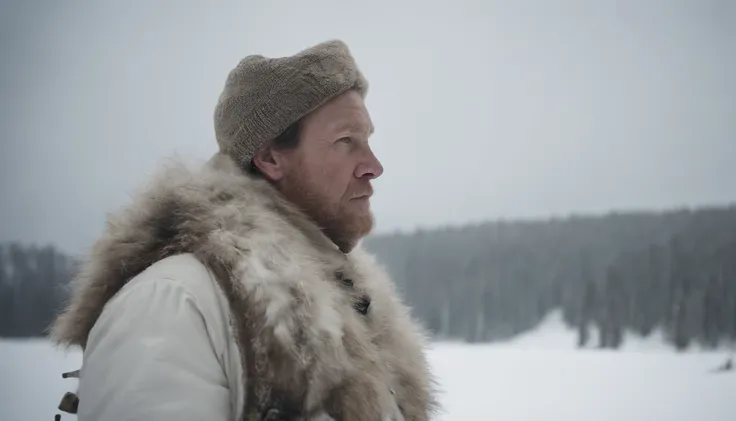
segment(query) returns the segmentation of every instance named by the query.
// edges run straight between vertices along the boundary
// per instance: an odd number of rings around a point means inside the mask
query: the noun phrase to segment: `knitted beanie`
[[[229,74],[215,109],[214,118],[215,134],[221,153],[229,156],[241,165],[247,165],[260,149],[287,129],[294,123],[331,99],[350,89],[356,89],[364,98],[367,93],[368,83],[359,70],[346,44],[338,40],[331,40],[306,49],[292,56],[269,58],[259,55],[251,55],[241,60]]]

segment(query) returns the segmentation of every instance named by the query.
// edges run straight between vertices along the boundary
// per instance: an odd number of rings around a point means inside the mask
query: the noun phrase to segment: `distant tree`
[[[590,336],[589,327],[594,320],[596,304],[596,283],[591,279],[589,277],[585,285],[585,292],[583,296],[583,302],[581,306],[581,314],[579,322],[578,337],[578,347],[585,347],[588,343]],[[587,272],[585,276],[590,276]]]
[[[604,301],[600,323],[599,338],[599,348],[618,348],[622,343],[623,338],[622,323],[625,306],[623,290],[623,285],[620,271],[616,266],[610,265],[606,272],[604,291]]]
[[[687,298],[692,289],[694,267],[693,262],[692,255],[689,255],[685,246],[684,240],[680,235],[676,235],[670,241],[670,256],[671,262],[670,279],[671,301],[670,306],[672,315],[671,340],[677,350],[684,350],[689,346],[691,338],[688,323],[688,302]]]
[[[725,327],[725,319],[722,314],[725,308],[723,300],[725,289],[717,276],[711,275],[708,282],[703,299],[703,305],[702,307],[704,314],[702,318],[702,334],[704,343],[710,347],[717,347]]]
[[[689,332],[687,330],[687,325],[686,321],[687,311],[684,294],[679,293],[677,296],[674,306],[674,323],[673,342],[675,347],[679,350],[684,350],[689,346],[690,342]]]
[[[14,310],[13,299],[14,293],[8,271],[9,264],[5,257],[5,247],[0,244],[0,337],[7,337],[11,336],[14,329]]]

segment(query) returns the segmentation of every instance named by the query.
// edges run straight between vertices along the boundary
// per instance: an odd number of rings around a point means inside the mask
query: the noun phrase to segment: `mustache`
[[[372,186],[369,184],[364,188],[359,189],[361,190],[357,190],[350,195],[350,199],[355,199],[365,197],[371,197],[373,194],[373,190]]]

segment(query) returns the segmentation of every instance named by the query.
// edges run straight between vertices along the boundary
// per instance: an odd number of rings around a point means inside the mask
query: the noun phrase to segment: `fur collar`
[[[99,239],[76,281],[72,300],[52,326],[51,335],[58,343],[85,347],[89,333],[107,301],[131,279],[158,260],[174,254],[192,252],[212,270],[228,299],[248,386],[244,418],[251,419],[276,406],[283,413],[308,419],[326,411],[335,419],[373,420],[384,417],[391,401],[398,403],[407,421],[426,421],[436,406],[432,380],[423,350],[425,336],[397,295],[387,275],[360,246],[347,255],[342,253],[305,214],[296,209],[265,181],[244,175],[228,157],[218,155],[199,171],[177,164],[163,172],[126,210],[110,218],[105,234]]]

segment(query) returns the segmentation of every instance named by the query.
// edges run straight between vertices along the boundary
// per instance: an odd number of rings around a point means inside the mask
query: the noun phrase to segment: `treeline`
[[[647,336],[657,329],[679,350],[695,343],[711,347],[736,341],[736,206],[725,207],[657,213],[624,213],[595,217],[574,217],[541,221],[495,222],[463,227],[375,237],[366,243],[386,265],[413,307],[415,313],[437,337],[472,342],[503,340],[535,327],[551,310],[562,309],[566,324],[578,330],[577,345],[610,348],[620,347],[626,331]]]
[[[41,247],[12,244],[0,244],[0,336],[13,338],[35,336],[42,336],[67,297],[66,288],[74,270],[74,263],[70,258],[59,252],[52,246]]]
[[[675,348],[683,349],[694,343],[715,346],[736,342],[736,206],[655,213],[623,213],[592,217],[577,216],[541,221],[502,221],[404,234],[380,235],[368,239],[366,244],[386,266],[416,315],[437,338],[478,342],[503,340],[533,328],[551,311],[561,309],[567,324],[579,331],[576,341],[579,346],[618,348],[627,331],[645,336],[659,330]],[[41,336],[66,297],[65,287],[75,270],[75,262],[50,247],[40,248],[9,244],[0,247],[0,337]]]

